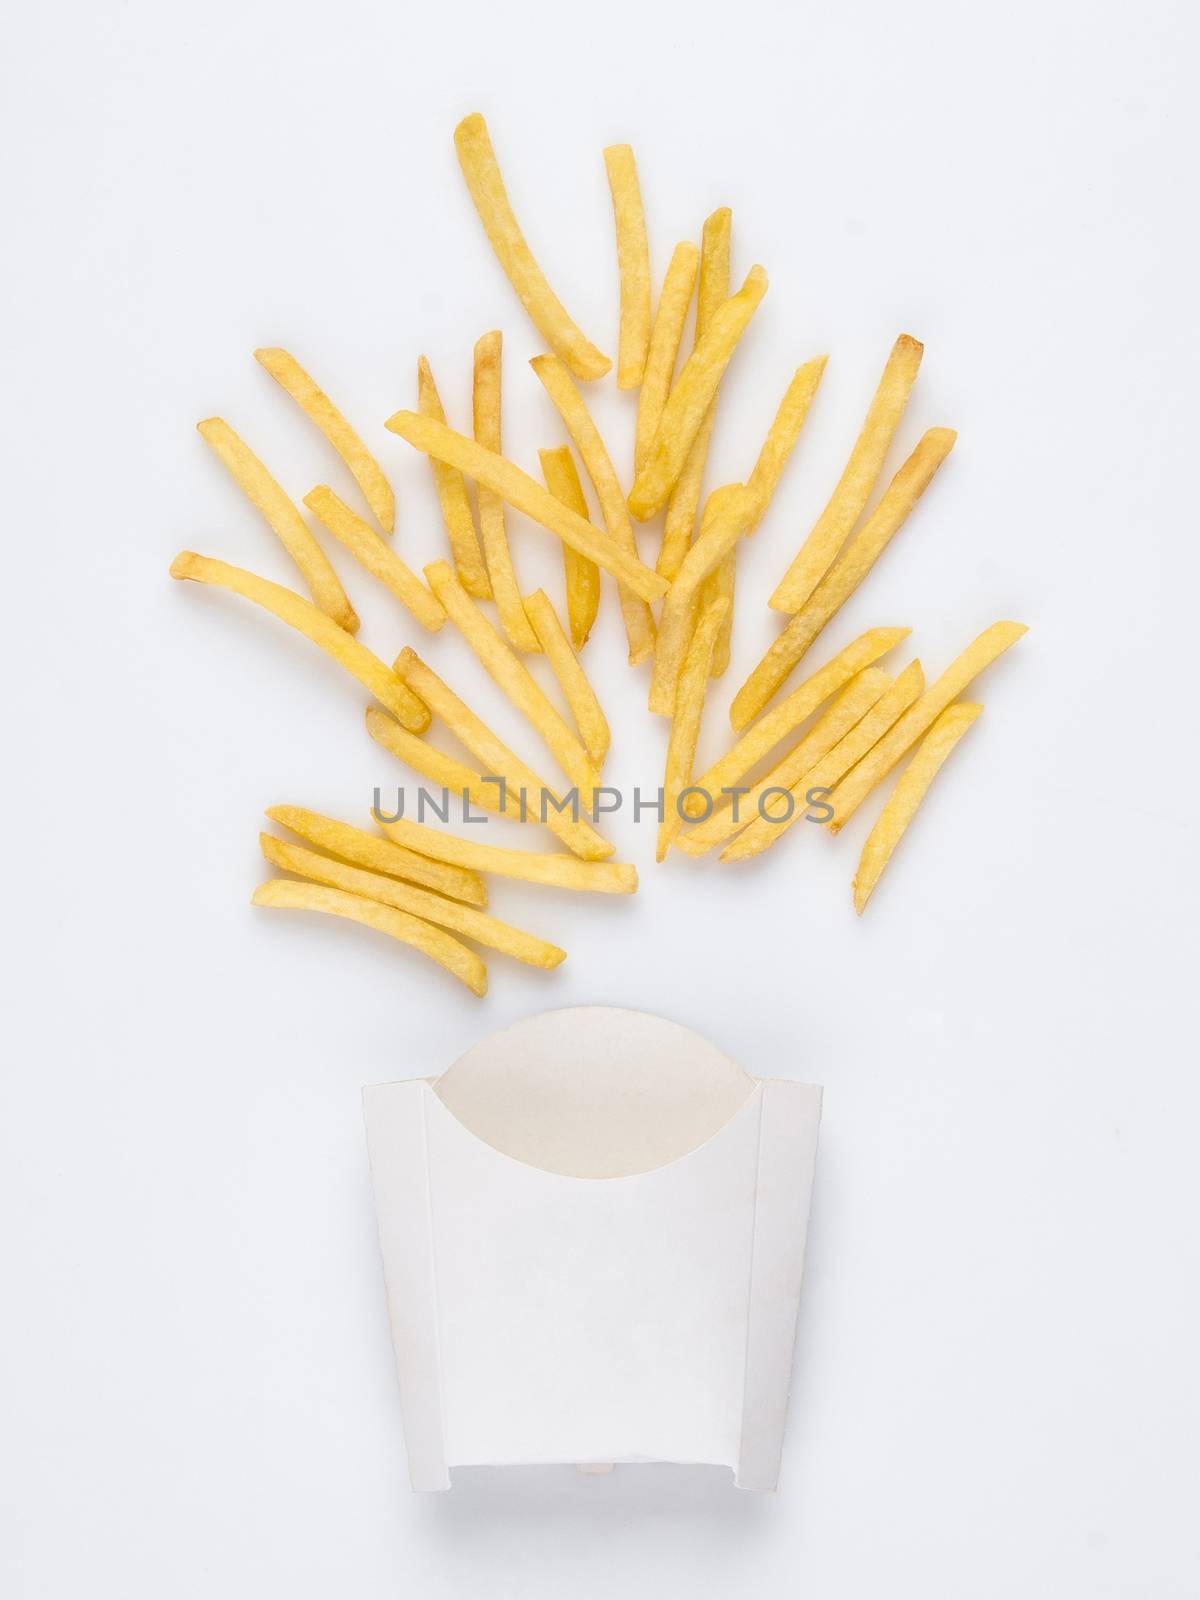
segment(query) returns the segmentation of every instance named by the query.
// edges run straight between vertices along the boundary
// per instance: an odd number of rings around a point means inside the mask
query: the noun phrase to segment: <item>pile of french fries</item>
[[[907,334],[896,339],[841,477],[769,600],[789,620],[731,700],[732,746],[701,775],[693,771],[709,684],[728,669],[738,547],[763,521],[823,378],[824,355],[798,366],[746,481],[703,490],[723,376],[769,286],[758,264],[731,293],[731,212],[723,207],[704,221],[700,242],[677,245],[654,306],[647,230],[633,150],[621,144],[603,152],[614,212],[620,300],[616,384],[638,393],[628,489],[579,388],[604,377],[613,364],[583,333],[549,285],[514,216],[483,117],[467,116],[454,133],[464,180],[499,262],[548,349],[530,364],[562,420],[566,441],[540,451],[541,482],[502,453],[501,332],[486,333],[474,347],[472,431],[449,426],[428,360],[418,362],[416,410],[397,410],[385,427],[429,460],[449,554],[415,574],[395,550],[396,497],[379,461],[324,391],[286,349],[259,349],[255,357],[337,450],[361,492],[361,511],[321,484],[302,500],[315,521],[430,634],[451,623],[540,741],[553,781],[504,743],[410,645],[389,665],[356,638],[360,620],[312,527],[251,448],[219,417],[198,424],[202,437],[276,534],[299,570],[309,598],[225,562],[185,551],[172,563],[171,576],[219,586],[254,602],[312,640],[370,691],[369,735],[418,774],[494,813],[551,829],[562,849],[534,853],[479,844],[413,821],[379,822],[376,833],[294,806],[271,807],[267,816],[303,844],[261,833],[262,854],[281,873],[254,892],[255,904],[321,911],[372,927],[426,954],[481,996],[488,976],[477,946],[550,970],[566,952],[485,912],[488,875],[584,892],[635,893],[637,870],[619,862],[595,825],[596,796],[611,729],[580,659],[598,611],[602,572],[614,580],[632,666],[650,662],[649,710],[670,720],[657,850],[738,862],[770,849],[804,816],[838,833],[870,793],[911,756],[863,847],[852,891],[860,914],[935,775],[983,708],[958,697],[1026,629],[1011,621],[992,624],[929,685],[916,659],[894,674],[878,664],[910,634],[906,627],[873,627],[790,689],[793,672],[899,531],[955,444],[953,429],[930,428],[867,512],[919,369],[923,346]],[[508,540],[507,515],[515,510],[562,541],[565,587],[562,614],[545,591],[522,592]],[[634,525],[662,518],[655,566],[645,564]],[[434,719],[455,736],[469,759],[449,757],[424,737]],[[556,691],[552,698],[522,658],[543,655]],[[601,519],[593,522],[575,459],[594,492]],[[681,360],[684,329],[695,299],[694,344]],[[528,795],[551,801],[531,812]]]

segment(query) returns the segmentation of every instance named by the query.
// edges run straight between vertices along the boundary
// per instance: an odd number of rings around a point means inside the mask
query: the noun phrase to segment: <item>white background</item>
[[[1167,4],[536,5],[74,4],[21,7],[5,31],[4,504],[7,978],[1,1171],[0,1588],[21,1598],[505,1596],[1194,1597],[1200,1590],[1198,1531],[1194,793],[1196,542],[1195,11]],[[479,1005],[431,965],[362,929],[250,909],[262,807],[288,801],[363,822],[373,788],[406,777],[364,734],[361,691],[301,641],[236,599],[167,580],[171,555],[191,546],[295,583],[287,559],[193,432],[213,412],[242,431],[296,496],[346,473],[250,353],[282,342],[316,372],[380,451],[400,496],[398,547],[415,566],[444,552],[425,465],[380,424],[413,398],[416,354],[430,355],[453,421],[467,421],[471,342],[493,325],[506,331],[507,447],[526,464],[562,434],[525,361],[540,345],[486,248],[453,159],[452,126],[469,109],[487,113],[518,213],[551,278],[587,331],[613,353],[618,302],[602,145],[629,139],[641,160],[656,275],[714,205],[733,205],[736,275],[762,260],[773,285],[724,388],[711,483],[744,476],[793,367],[823,350],[832,358],[792,470],[742,565],[734,666],[714,697],[703,744],[719,753],[728,698],[777,626],[764,600],[832,487],[894,334],[911,330],[928,349],[892,466],[930,423],[956,425],[960,444],[908,528],[821,642],[823,656],[867,626],[906,622],[931,677],[986,623],[1017,616],[1033,631],[976,686],[987,713],[951,762],[861,922],[848,887],[874,804],[835,842],[806,825],[754,866],[652,865],[653,824],[618,817],[612,835],[644,875],[633,901],[497,886],[495,910],[570,947],[556,975],[492,963],[492,994]],[[777,1498],[739,1495],[720,1470],[463,1472],[449,1496],[409,1494],[360,1122],[362,1083],[437,1071],[484,1033],[540,1008],[586,1002],[649,1008],[690,1024],[756,1071],[823,1082],[827,1103],[783,1478]],[[609,590],[587,659],[614,726],[611,782],[658,784],[666,729],[647,715]],[[422,638],[373,583],[334,554],[380,654],[410,639],[507,734],[526,738],[458,640]],[[513,518],[521,578],[562,591],[553,541]],[[633,406],[608,383],[588,394],[625,470]]]

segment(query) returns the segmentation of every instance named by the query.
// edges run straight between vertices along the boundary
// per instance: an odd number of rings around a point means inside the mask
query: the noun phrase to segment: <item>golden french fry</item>
[[[585,748],[597,769],[602,766],[610,745],[610,730],[602,708],[553,606],[544,590],[538,590],[527,600],[527,610],[548,661],[560,685]]]
[[[861,515],[881,471],[889,447],[903,415],[922,358],[923,345],[907,334],[899,336],[892,348],[860,434],[841,477],[829,501],[768,603],[773,609],[793,613],[800,609],[832,564]]]
[[[481,484],[477,486],[477,507],[483,552],[502,627],[514,649],[537,653],[538,640],[525,614],[507,537],[504,502],[494,491]],[[473,429],[476,442],[497,453],[501,451],[502,335],[498,330],[483,335],[475,344],[473,371]]]
[[[644,467],[637,477],[629,497],[629,507],[637,521],[649,520],[666,504],[732,355],[767,288],[767,276],[761,265],[752,267],[741,289],[714,312],[709,326],[697,343],[670,392]]]
[[[942,712],[920,743],[912,760],[900,777],[864,845],[853,885],[855,910],[861,915],[869,898],[937,773],[962,737],[983,711],[982,705],[958,702]]]
[[[426,578],[448,614],[487,671],[516,709],[522,712],[537,731],[572,784],[578,789],[582,806],[590,811],[599,776],[582,744],[524,665],[470,598],[446,562],[434,562],[425,568]]]
[[[972,642],[881,740],[843,778],[826,801],[833,814],[827,825],[832,833],[838,833],[866,797],[899,762],[907,751],[983,670],[1027,632],[1027,626],[1010,621],[995,622]]]
[[[614,847],[602,838],[582,814],[576,819],[569,810],[560,810],[562,799],[487,726],[412,649],[406,647],[396,659],[394,670],[479,761],[488,779],[503,783],[505,795],[515,800],[517,814],[524,820],[541,821],[543,809],[545,823],[568,848],[585,859],[605,859],[613,854]]]
[[[255,350],[254,357],[294,400],[324,435],[348,468],[361,490],[369,508],[385,532],[391,535],[395,525],[395,500],[393,492],[379,464],[341,412],[288,351],[274,347]]]
[[[445,614],[440,604],[422,582],[399,557],[390,543],[356,513],[329,486],[317,486],[304,497],[304,503],[318,519],[356,558],[370,573],[381,581],[408,609],[416,619],[431,632],[437,632],[445,623]]]
[[[316,606],[348,634],[356,633],[360,623],[332,566],[296,506],[255,454],[222,418],[213,417],[196,424],[200,434],[277,536],[298,567]]]
[[[564,542],[563,551],[567,611],[572,644],[577,652],[586,644],[597,614],[600,595],[600,576],[598,566]],[[562,446],[549,450],[539,450],[539,458],[547,488],[562,504],[584,519],[588,517],[588,508],[569,447]]]
[[[727,787],[733,787],[821,705],[859,672],[893,649],[911,633],[910,628],[877,628],[865,632],[799,685],[770,713],[746,731],[733,747],[697,780],[697,786],[715,797]],[[697,817],[702,807],[686,807],[688,816]]]
[[[634,153],[628,144],[608,146],[603,152],[614,212],[620,287],[620,319],[616,385],[621,389],[637,388],[642,380],[650,337],[651,315],[650,261],[645,216]]]
[[[907,518],[953,446],[957,435],[952,429],[936,428],[928,430],[892,481],[872,514],[748,677],[731,704],[730,719],[736,731],[742,730],[759,714],[832,617],[860,585]]]
[[[534,324],[553,350],[562,356],[576,377],[585,381],[605,376],[612,364],[582,333],[551,289],[526,242],[512,209],[483,116],[477,113],[464,118],[455,129],[454,142],[467,187],[500,264]]]
[[[893,681],[888,673],[874,666],[868,666],[851,679],[797,745],[757,784],[731,797],[730,803],[716,810],[679,839],[680,846],[687,854],[700,855],[754,822],[768,818],[765,825],[775,825],[774,813],[768,813],[768,796],[790,796],[791,785],[842,740],[885,695]],[[707,790],[707,800],[715,804],[717,797]]]
[[[676,246],[667,270],[654,319],[638,401],[634,463],[635,476],[642,472],[654,441],[674,376],[678,352],[698,270],[699,252],[693,243],[685,241]]]
[[[404,912],[338,889],[308,882],[274,879],[258,886],[251,901],[258,906],[323,912],[365,925],[423,952],[481,997],[487,993],[486,967],[479,956],[448,933]]]
[[[669,579],[674,579],[693,536],[700,502],[704,472],[716,414],[716,396],[709,406],[669,500],[664,525],[662,543],[655,569]],[[706,330],[716,309],[729,297],[731,213],[727,206],[713,212],[703,224],[697,292],[696,339],[700,338]]]
[[[666,592],[667,582],[628,554],[581,515],[572,511],[513,463],[433,419],[402,410],[389,417],[386,426],[417,449],[451,465],[500,494],[503,499],[647,600],[656,600]]]
[[[790,815],[782,818],[755,814],[752,821],[727,846],[719,858],[723,863],[754,857],[772,846],[808,811],[810,793],[828,794],[844,774],[888,731],[924,690],[924,677],[919,661],[912,661],[871,708],[822,758],[810,760],[795,778],[796,765],[781,764],[770,777],[789,789],[794,804]],[[751,795],[751,806],[760,803]]]
[[[321,850],[354,864],[417,884],[440,894],[482,908],[487,902],[487,891],[483,880],[477,873],[439,861],[434,861],[358,828],[304,808],[288,806],[267,808],[266,815],[274,822],[314,844]]]
[[[451,551],[460,582],[471,596],[481,599],[491,599],[492,592],[462,471],[432,456],[430,465]],[[418,407],[421,415],[445,426],[446,417],[428,359],[421,355],[418,362]]]
[[[528,934],[488,914],[377,873],[350,866],[306,848],[288,843],[264,832],[258,836],[264,858],[275,867],[298,876],[391,907],[499,951],[525,963],[548,970],[558,967],[567,955],[563,949]]]
[[[533,357],[530,364],[558,410],[593,485],[609,535],[634,559],[638,559],[637,543],[621,486],[604,442],[566,366],[555,354]],[[655,633],[653,616],[647,602],[622,585],[618,592],[628,641],[630,665],[637,665],[653,654]]]
[[[439,860],[484,873],[547,886],[583,891],[632,895],[638,887],[637,870],[632,864],[582,861],[571,855],[527,852],[468,841],[421,824],[402,819],[379,824],[388,838],[405,847]]]
[[[177,555],[170,568],[170,576],[222,587],[257,604],[311,640],[349,672],[411,732],[421,732],[429,725],[429,711],[383,662],[308,600],[288,589],[225,562],[186,551]]]
[[[701,610],[679,677],[666,761],[663,795],[663,813],[657,833],[656,860],[663,861],[682,824],[678,801],[691,779],[709,677],[712,650],[728,605],[726,600],[718,599]]]
[[[714,603],[719,600],[724,602],[723,621],[710,658],[710,675],[715,680],[724,674],[728,667],[731,653],[731,638],[735,599],[737,548],[736,542],[704,581],[700,595],[700,606]],[[752,521],[746,532],[752,532],[754,525]]]

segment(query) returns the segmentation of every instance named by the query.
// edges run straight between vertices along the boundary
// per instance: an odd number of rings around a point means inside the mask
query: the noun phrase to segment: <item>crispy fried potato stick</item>
[[[719,599],[701,610],[679,677],[666,759],[663,798],[663,814],[657,834],[656,860],[662,862],[682,825],[678,801],[691,779],[709,677],[712,650],[728,605],[727,601]]]
[[[760,265],[752,267],[741,289],[720,306],[684,366],[667,399],[645,466],[639,473],[629,497],[630,511],[639,522],[650,519],[665,505],[678,478],[726,368],[767,287],[767,275]]]
[[[716,399],[714,395],[671,494],[664,523],[663,537],[656,570],[669,579],[674,579],[693,536],[701,495],[704,472],[716,414]],[[714,312],[729,297],[731,213],[727,206],[713,212],[703,224],[697,294],[696,339],[701,338],[708,327]]]
[[[304,498],[304,503],[327,529],[347,548],[372,575],[379,579],[426,629],[437,632],[445,623],[445,614],[440,604],[422,582],[399,557],[390,543],[355,513],[331,488],[322,485],[313,489]]]
[[[577,652],[586,644],[597,614],[600,595],[600,573],[595,564],[564,542],[563,551],[567,612],[572,644]],[[549,450],[539,450],[539,458],[547,489],[565,506],[584,519],[588,517],[588,508],[568,445]]]
[[[910,628],[877,628],[865,632],[799,685],[770,713],[746,731],[733,747],[697,780],[697,785],[715,798],[726,787],[733,787],[822,704],[860,671],[893,649],[911,633]],[[699,803],[686,809],[689,816],[696,817],[703,808]]]
[[[527,609],[538,635],[544,652],[561,687],[579,734],[596,768],[601,768],[610,746],[610,730],[604,712],[551,602],[543,590],[538,590],[527,600]]]
[[[488,450],[433,419],[402,410],[389,417],[386,426],[416,448],[451,465],[499,493],[506,502],[535,521],[647,600],[659,599],[668,587],[667,582],[622,550],[607,535],[599,532],[587,519],[569,509],[506,458]]]
[[[771,608],[795,614],[823,578],[859,519],[881,471],[886,454],[904,412],[922,358],[923,345],[907,334],[899,336],[892,348],[860,434],[830,500],[769,601]]]
[[[474,519],[462,470],[431,456],[430,465],[451,551],[460,581],[469,594],[478,599],[491,599],[491,585],[476,531]],[[418,407],[421,415],[445,426],[446,417],[428,359],[421,355],[418,362]]]
[[[637,870],[631,863],[586,862],[569,855],[526,852],[468,841],[426,826],[401,819],[397,821],[379,824],[387,836],[396,843],[433,858],[480,872],[542,885],[584,891],[632,895],[638,887]]]
[[[730,862],[758,855],[776,843],[809,809],[808,795],[819,791],[827,795],[841,778],[894,724],[924,690],[924,678],[920,663],[914,660],[863,717],[821,758],[810,764],[791,782],[792,769],[781,766],[779,781],[790,789],[794,806],[790,816],[765,818],[755,812],[753,820],[722,852],[720,861]],[[752,795],[750,800],[756,808],[759,803]]]
[[[512,209],[483,116],[477,113],[464,118],[455,129],[454,142],[467,187],[500,264],[531,319],[552,349],[562,356],[576,377],[585,382],[605,376],[612,363],[586,338],[554,294],[526,242]]]
[[[519,815],[540,822],[543,795],[547,796],[545,823],[568,848],[584,859],[606,859],[614,853],[614,847],[600,836],[582,814],[577,821],[569,811],[560,813],[557,808],[560,797],[484,723],[414,651],[406,647],[395,661],[394,670],[410,686],[474,756],[489,779],[503,781],[506,795],[512,797]],[[522,790],[526,798],[523,805],[520,798]]]
[[[480,531],[486,565],[503,630],[515,649],[536,654],[540,646],[525,613],[507,538],[504,501],[493,491],[482,484],[477,486],[477,502]],[[501,452],[502,336],[498,330],[483,335],[475,344],[473,367],[473,430],[476,441],[497,454]]]
[[[393,492],[379,464],[341,412],[288,351],[274,346],[254,351],[254,357],[294,400],[324,435],[350,471],[362,492],[368,506],[385,533],[392,534],[395,524],[395,500]]]
[[[509,647],[461,586],[447,562],[434,562],[425,568],[426,577],[448,614],[487,671],[517,710],[521,711],[537,731],[572,784],[578,789],[582,806],[590,810],[599,776],[583,745],[541,689],[519,657]]]
[[[642,381],[650,338],[651,316],[650,262],[645,216],[634,153],[628,144],[608,146],[603,152],[614,212],[620,287],[620,314],[617,383],[619,389],[636,388]]]
[[[1025,625],[1010,621],[1001,621],[992,625],[974,640],[866,756],[845,776],[825,802],[834,812],[827,825],[832,833],[840,831],[866,797],[898,763],[905,753],[930,727],[936,719],[984,669],[1028,631]]]
[[[215,417],[198,423],[196,428],[241,489],[271,527],[299,569],[316,606],[346,632],[356,634],[360,623],[334,570],[296,506],[258,458],[223,419]]]
[[[921,742],[912,760],[900,777],[865,843],[853,883],[855,910],[861,915],[896,847],[913,818],[934,778],[959,741],[983,711],[982,705],[960,702],[949,707],[939,716]]]
[[[267,809],[266,815],[274,822],[314,844],[324,851],[356,865],[415,883],[439,894],[481,907],[487,904],[487,891],[483,880],[477,873],[445,863],[433,861],[363,830],[304,808],[277,805]]]
[[[638,556],[637,544],[621,486],[604,442],[568,369],[556,355],[544,355],[533,358],[530,364],[555,405],[580,456],[594,488],[610,537],[636,560]],[[622,585],[618,592],[628,641],[630,665],[637,665],[654,654],[655,622],[648,603]]]
[[[428,710],[383,662],[308,600],[288,589],[225,562],[186,551],[176,556],[169,571],[173,578],[191,580],[224,588],[256,603],[311,640],[349,672],[411,732],[421,732],[430,724]]]
[[[892,684],[891,675],[875,666],[868,666],[848,683],[800,742],[755,786],[713,814],[680,838],[679,845],[687,854],[700,855],[763,817],[769,795],[785,795],[796,780],[841,741],[881,699]],[[772,817],[765,825],[775,825]]]
[[[806,601],[753,670],[731,704],[730,719],[736,731],[742,730],[759,714],[832,617],[860,585],[907,518],[953,446],[957,435],[950,428],[929,429],[892,481],[877,507]]]
[[[732,624],[734,612],[736,580],[737,545],[735,542],[704,581],[700,593],[700,606],[720,601],[724,602],[723,623],[710,658],[710,675],[714,680],[724,674],[730,662]],[[753,532],[753,522],[746,532]]]
[[[370,927],[423,952],[481,997],[487,993],[487,977],[485,965],[479,956],[448,933],[404,912],[341,890],[307,882],[273,879],[259,886],[252,898],[252,903],[259,906],[324,912]]]
[[[677,244],[668,267],[653,324],[638,403],[634,461],[635,475],[642,473],[653,444],[673,380],[679,348],[699,265],[699,251],[689,240]]]
[[[483,912],[376,873],[349,866],[301,846],[296,846],[262,831],[258,837],[264,858],[273,866],[296,875],[393,908],[497,950],[527,964],[548,970],[559,966],[567,952]]]

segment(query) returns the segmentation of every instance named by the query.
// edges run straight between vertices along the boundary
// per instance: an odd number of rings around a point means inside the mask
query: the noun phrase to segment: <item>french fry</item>
[[[677,801],[691,780],[709,676],[712,651],[728,605],[727,600],[719,599],[701,610],[679,677],[666,759],[663,796],[663,813],[657,833],[656,860],[662,862],[683,823]]]
[[[1025,625],[1003,620],[990,626],[972,642],[881,740],[845,776],[825,802],[833,812],[827,825],[832,833],[838,833],[868,795],[898,763],[904,755],[981,672],[1028,631]]]
[[[599,777],[583,745],[528,671],[466,592],[446,562],[434,562],[425,568],[426,579],[449,615],[486,670],[517,710],[523,713],[542,738],[573,786],[577,787],[583,807],[590,810]]]
[[[455,129],[454,142],[467,187],[496,256],[535,326],[553,350],[560,354],[576,377],[585,382],[605,376],[612,364],[582,333],[551,289],[526,242],[512,209],[483,116],[477,113],[464,118]]]
[[[274,531],[298,567],[316,606],[348,634],[356,633],[360,623],[333,568],[294,503],[255,454],[222,418],[213,417],[196,424],[198,431],[244,493]]]
[[[674,579],[693,536],[700,504],[704,472],[716,415],[716,399],[714,395],[669,499],[656,571],[669,579]],[[701,337],[709,326],[713,313],[729,296],[731,213],[727,206],[713,212],[703,224],[697,292],[696,339]]]
[[[548,970],[559,966],[567,952],[485,913],[401,882],[390,877],[347,865],[301,846],[294,845],[263,832],[259,836],[260,847],[266,860],[273,866],[301,877],[393,908],[497,950],[527,964]]]
[[[429,725],[429,711],[383,662],[308,600],[288,589],[225,562],[186,551],[177,555],[170,568],[170,576],[222,587],[261,606],[312,641],[350,673],[410,732],[419,733]]]
[[[338,889],[312,883],[281,879],[274,879],[258,886],[251,901],[256,906],[323,912],[370,927],[424,953],[481,997],[487,993],[486,967],[479,956],[448,933],[404,912]]]
[[[679,348],[699,265],[699,252],[693,243],[685,241],[677,245],[668,266],[654,319],[638,402],[634,462],[635,476],[642,472],[653,444],[674,377]]]
[[[957,435],[950,428],[929,429],[892,481],[873,513],[747,678],[731,704],[730,721],[739,732],[757,717],[826,625],[865,578],[907,518],[953,446]]]
[[[477,486],[477,506],[483,552],[503,631],[515,649],[536,654],[539,648],[537,638],[525,614],[507,536],[503,498],[482,484]],[[498,330],[483,335],[475,344],[473,368],[473,429],[476,442],[497,453],[501,452],[502,335]]]
[[[737,545],[735,542],[704,581],[700,593],[700,605],[712,604],[719,600],[724,603],[723,620],[719,634],[710,657],[710,675],[715,680],[724,674],[728,667],[731,653],[731,638],[736,586]],[[746,529],[747,533],[753,532],[753,523]]]
[[[566,366],[556,355],[541,355],[529,362],[557,409],[580,456],[594,488],[609,536],[636,560],[638,549],[623,492],[604,442]],[[653,615],[647,602],[622,585],[618,592],[629,646],[629,663],[636,666],[653,654],[655,634]]]
[[[564,542],[563,552],[567,613],[572,643],[577,652],[586,644],[597,614],[600,595],[600,573],[596,564]],[[588,509],[569,446],[561,446],[550,450],[539,450],[539,458],[547,489],[564,505],[582,518],[587,519]]]
[[[356,513],[329,486],[317,486],[304,497],[304,503],[318,519],[355,557],[370,573],[382,582],[425,628],[436,633],[445,623],[445,614],[440,604],[422,582],[399,557],[390,543]]]
[[[369,508],[386,534],[393,534],[395,523],[395,500],[393,492],[379,464],[341,412],[292,355],[281,347],[259,348],[254,353],[255,358],[294,400],[323,434],[350,471],[360,489]]]
[[[491,599],[492,590],[476,530],[474,519],[462,470],[431,456],[430,465],[451,551],[460,581],[469,594],[478,599]],[[418,362],[418,406],[421,415],[445,426],[446,417],[428,359],[422,355]]]
[[[404,879],[440,894],[479,907],[487,904],[486,884],[477,873],[439,861],[434,861],[358,828],[304,808],[277,805],[267,809],[266,814],[272,821],[305,839],[327,853],[369,870]]]
[[[912,760],[900,777],[865,843],[853,883],[854,906],[860,916],[896,847],[911,822],[934,778],[959,741],[983,711],[982,705],[958,702],[942,712],[920,743]]]
[[[637,521],[646,521],[662,509],[679,477],[690,450],[732,355],[767,289],[767,276],[761,265],[752,267],[741,289],[718,308],[672,387],[644,466],[637,477],[629,497],[629,508]]]
[[[495,490],[507,503],[535,521],[646,600],[654,601],[666,593],[667,582],[628,554],[582,516],[568,508],[513,463],[433,419],[402,410],[390,417],[385,425],[415,447]]]
[[[865,632],[799,685],[770,713],[746,731],[733,747],[697,780],[697,786],[715,797],[727,787],[734,786],[819,707],[859,672],[892,650],[912,632],[910,628],[877,628]],[[701,804],[686,809],[689,816],[698,817]]]
[[[875,666],[868,666],[847,683],[805,736],[761,781],[682,835],[678,844],[688,854],[701,855],[755,821],[763,821],[769,795],[787,793],[798,778],[837,745],[885,695],[892,683],[891,675]],[[772,819],[763,825],[775,825]]]
[[[603,152],[614,212],[620,288],[620,314],[617,383],[619,389],[636,388],[642,381],[650,338],[651,316],[650,262],[645,216],[634,153],[628,144],[608,146]]]
[[[794,801],[790,816],[783,818],[765,818],[756,813],[752,821],[726,847],[719,858],[723,863],[754,857],[772,846],[808,811],[808,795],[817,791],[830,792],[840,779],[894,724],[924,690],[924,678],[920,663],[913,660],[869,710],[823,757],[807,764],[797,777],[791,777],[794,769],[783,764],[777,770],[777,782],[788,787]],[[759,803],[752,794],[749,799],[753,806]]]
[[[577,819],[568,812],[559,812],[560,797],[484,723],[414,651],[406,647],[395,661],[394,670],[477,759],[488,779],[503,781],[506,794],[517,799],[517,815],[540,822],[545,795],[545,823],[568,848],[584,859],[607,859],[615,850],[582,815]],[[527,798],[523,804],[520,799],[522,791]]]
[[[439,860],[478,872],[541,885],[581,891],[620,894],[634,894],[638,886],[637,870],[631,863],[585,862],[573,856],[559,853],[533,853],[468,841],[422,824],[401,820],[378,823],[389,839],[405,847]]]
[[[829,501],[768,603],[774,609],[794,614],[801,608],[828,570],[859,519],[880,474],[888,450],[904,412],[922,357],[923,345],[906,333],[896,340],[867,413],[865,422],[841,477]]]
[[[561,687],[581,739],[596,768],[601,768],[610,746],[610,729],[602,708],[553,606],[544,590],[538,590],[527,600],[527,610],[547,659]]]

